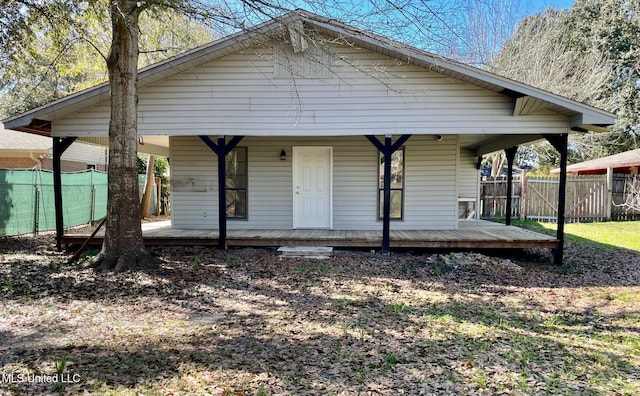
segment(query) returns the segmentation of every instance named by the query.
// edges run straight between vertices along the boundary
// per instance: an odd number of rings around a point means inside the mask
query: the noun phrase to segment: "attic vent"
[[[274,76],[277,78],[328,78],[331,74],[331,68],[332,56],[328,51],[311,43],[306,50],[301,51],[299,46],[295,46],[289,43],[282,43],[274,47],[274,58],[275,62],[274,69]],[[306,44],[308,39],[303,38]]]

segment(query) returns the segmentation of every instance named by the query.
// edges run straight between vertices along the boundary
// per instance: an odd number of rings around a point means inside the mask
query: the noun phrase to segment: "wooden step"
[[[277,250],[282,257],[295,257],[304,258],[323,259],[327,259],[331,257],[333,253],[333,248],[324,246],[282,246]]]

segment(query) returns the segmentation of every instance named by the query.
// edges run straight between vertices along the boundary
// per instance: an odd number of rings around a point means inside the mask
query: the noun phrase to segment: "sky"
[[[492,44],[500,48],[505,38],[510,36],[517,24],[526,17],[541,12],[550,7],[557,9],[570,9],[575,0],[330,0],[272,0],[288,9],[301,8],[326,17],[333,17],[349,25],[376,33],[419,48],[455,58],[456,54],[448,54],[446,47],[457,46],[461,48],[473,46],[472,42],[480,31],[485,35],[491,35],[501,38]],[[256,13],[241,1],[232,1],[226,3],[241,14],[249,10],[246,25],[250,26],[264,21],[265,15],[259,13],[255,15],[259,21],[253,21],[251,15]]]
[[[413,42],[410,37],[418,37],[417,33],[393,38],[435,53],[481,67],[503,44],[505,39],[509,37],[519,22],[527,17],[544,11],[550,7],[557,9],[570,9],[576,0],[429,0],[409,0],[409,4],[429,4],[443,4],[443,26],[436,23],[434,45],[419,45],[429,40]],[[448,5],[453,5],[463,12],[453,17],[446,12]],[[495,39],[475,39],[481,35],[495,37]],[[442,41],[438,43],[438,25],[440,29]],[[477,5],[482,3],[481,10]]]
[[[557,9],[566,8],[570,8],[574,2],[573,0],[531,0],[532,7],[535,11],[533,12],[542,11],[548,7],[552,7]]]
[[[573,0],[531,0],[532,6],[538,10],[544,9],[548,7],[559,8],[571,8],[571,5],[573,5]]]

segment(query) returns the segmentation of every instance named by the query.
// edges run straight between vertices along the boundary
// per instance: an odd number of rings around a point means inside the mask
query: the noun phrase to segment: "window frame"
[[[248,186],[249,156],[248,146],[236,146],[226,155],[230,155],[235,152],[239,150],[243,150],[245,158],[244,181],[244,187],[240,188],[236,187],[229,187],[227,183],[227,177],[230,175],[227,175],[229,169],[226,169],[225,174],[225,207],[229,206],[229,202],[226,197],[228,192],[233,191],[243,191],[245,196],[244,205],[244,216],[232,216],[226,213],[226,218],[229,220],[240,221],[244,221],[248,220],[249,216],[248,209]]]
[[[378,172],[377,205],[378,206],[377,213],[377,220],[381,222],[384,218],[384,178],[383,153],[378,152]],[[397,188],[391,187],[390,190],[393,194],[394,191],[399,191],[401,195],[400,200],[400,217],[394,217],[390,213],[390,221],[403,221],[405,209],[404,208],[405,198],[406,154],[405,146],[400,146],[392,155],[400,151],[402,152],[402,188]]]

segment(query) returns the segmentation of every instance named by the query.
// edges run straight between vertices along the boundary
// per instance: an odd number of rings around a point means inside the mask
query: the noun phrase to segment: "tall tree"
[[[570,142],[570,163],[621,152],[639,146],[640,127],[640,49],[637,44],[640,30],[639,0],[578,0],[570,10],[558,10],[550,9],[525,19],[520,23],[512,36],[489,65],[489,69],[497,73],[534,86],[616,113],[618,120],[615,126],[607,133],[589,133],[573,136]],[[547,144],[540,144],[532,149],[539,158],[540,165],[548,167],[557,165],[557,155]]]
[[[0,71],[0,117],[18,113],[106,80],[106,69],[97,49],[104,50],[108,47],[97,33],[101,28],[102,21],[106,17],[102,9],[90,6],[83,10],[76,9],[73,5],[63,1],[55,4],[39,4],[26,2],[0,1],[0,8],[5,15],[0,17],[0,60],[2,64]],[[81,17],[82,23],[75,23]],[[92,37],[91,41],[86,40],[87,37]]]
[[[0,118],[19,113],[108,80],[107,68],[105,60],[109,49],[111,37],[107,2],[88,9],[76,16],[74,23],[61,23],[52,28],[49,18],[34,18],[28,22],[31,34],[22,34],[24,39],[7,42],[9,48],[13,46],[12,51],[0,51],[3,56],[3,67],[0,71]],[[143,12],[140,21],[141,37],[139,67],[148,65],[210,41],[214,36],[211,29],[170,9],[156,11],[152,14]],[[57,21],[60,16],[51,12]]]
[[[530,2],[526,0],[470,0],[462,2],[457,2],[454,14],[457,22],[454,29],[449,32],[451,44],[448,51],[445,55],[449,57],[480,68],[490,68],[492,60],[496,57],[504,43],[511,37],[514,29],[523,16],[529,13]],[[501,177],[508,161],[502,150],[488,156],[485,160],[487,164],[491,165],[491,177]]]
[[[97,53],[101,53],[100,43],[96,43],[101,36],[100,24],[104,21],[111,21],[110,48],[109,55],[105,57],[111,91],[111,113],[109,129],[109,179],[106,230],[102,250],[89,265],[98,269],[119,271],[153,265],[151,257],[144,247],[141,230],[136,161],[137,152],[137,71],[139,62],[140,44],[139,38],[141,14],[146,11],[168,10],[167,1],[113,1],[109,3],[109,14],[105,19],[104,4],[96,0],[89,0],[82,2],[25,0],[21,1],[3,1],[2,7],[6,14],[0,20],[0,42],[3,46],[2,56],[10,65],[25,65],[20,57],[22,48],[33,48],[32,55],[39,55],[39,51],[49,48],[58,53],[54,57],[41,56],[50,61],[48,68],[62,64],[76,67],[80,73],[89,68],[82,67],[81,57],[82,49],[71,44],[81,42],[90,43]],[[50,91],[67,93],[76,89],[68,84],[73,78],[56,80],[50,76],[65,77],[62,67],[41,80],[49,82]],[[70,63],[57,62],[66,51],[76,55]],[[157,60],[160,51],[150,51],[149,61]],[[42,95],[48,100],[58,97],[57,92],[49,95]],[[34,48],[31,43],[35,41],[43,43]],[[89,75],[99,75],[99,68]],[[184,2],[176,1],[176,9]],[[95,82],[91,77],[84,82]],[[169,48],[174,53],[179,48]],[[59,81],[65,81],[65,85],[61,86]],[[173,44],[178,41],[172,36]],[[8,75],[6,70],[1,77]],[[72,46],[76,51],[69,51]],[[22,71],[19,67],[13,70]]]
[[[448,32],[448,52],[442,54],[457,60],[482,68],[487,67],[503,45],[511,36],[515,28],[524,15],[529,14],[529,0],[468,0],[467,1],[457,2],[454,9],[454,28]]]
[[[120,271],[133,268],[150,266],[152,261],[143,241],[140,220],[140,208],[138,199],[137,160],[137,69],[139,53],[139,16],[143,9],[136,0],[110,2],[110,11],[112,30],[112,42],[107,62],[109,77],[111,109],[109,128],[109,166],[107,216],[105,235],[102,250],[93,260],[91,265],[101,269],[113,269]],[[127,215],[121,212],[127,207]]]

